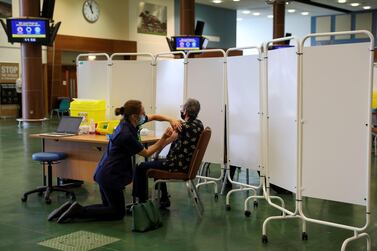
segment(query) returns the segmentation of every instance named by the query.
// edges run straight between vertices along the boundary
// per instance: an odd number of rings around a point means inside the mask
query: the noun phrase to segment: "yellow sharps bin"
[[[372,107],[373,109],[377,109],[377,91],[373,91],[372,102]]]
[[[75,100],[71,102],[70,107],[70,112],[71,116],[80,116],[86,118],[88,122],[90,122],[92,118],[93,119],[95,123],[106,120],[106,104],[105,100],[100,100],[80,99],[73,99]]]

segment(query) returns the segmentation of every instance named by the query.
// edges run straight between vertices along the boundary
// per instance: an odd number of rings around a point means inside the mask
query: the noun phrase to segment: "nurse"
[[[133,172],[132,157],[137,154],[144,157],[148,157],[160,150],[166,145],[173,132],[173,126],[176,130],[180,130],[180,122],[161,115],[154,115],[146,116],[142,103],[137,100],[129,100],[123,106],[115,110],[115,115],[122,115],[123,117],[110,139],[107,149],[97,167],[94,175],[94,179],[99,185],[102,202],[102,204],[83,206],[76,202],[68,202],[52,212],[48,217],[48,221],[58,218],[57,223],[63,223],[76,218],[102,220],[120,220],[126,215],[125,200],[123,193],[124,187],[132,182]],[[138,139],[138,130],[139,126],[149,120],[169,121],[172,126],[167,129],[160,139],[154,144],[146,149]]]

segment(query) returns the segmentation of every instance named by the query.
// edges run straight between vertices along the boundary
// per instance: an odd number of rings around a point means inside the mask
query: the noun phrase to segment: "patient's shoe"
[[[163,196],[162,198],[161,196],[160,203],[160,208],[166,208],[170,207],[171,203],[170,202],[169,196]]]
[[[82,212],[83,208],[78,202],[74,202],[62,215],[58,218],[57,223],[64,223],[69,221],[76,217]]]
[[[57,208],[50,213],[47,218],[49,222],[50,221],[51,221],[61,216],[73,203],[73,201],[67,201],[58,208]]]

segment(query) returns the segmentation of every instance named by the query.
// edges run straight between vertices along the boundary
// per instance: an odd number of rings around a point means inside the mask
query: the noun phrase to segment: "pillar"
[[[276,0],[273,4],[273,38],[280,38],[285,36],[285,6],[286,4],[284,0]]]
[[[21,56],[22,78],[22,118],[26,120],[31,119],[42,119],[45,117],[44,110],[44,102],[45,98],[43,94],[42,64],[42,46],[40,45],[28,43],[21,43]],[[40,17],[40,0],[20,0],[20,17]]]
[[[180,0],[180,31],[181,35],[194,35],[195,29],[195,0]]]

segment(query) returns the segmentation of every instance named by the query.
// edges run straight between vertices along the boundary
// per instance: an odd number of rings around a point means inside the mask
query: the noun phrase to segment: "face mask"
[[[146,117],[145,115],[141,115],[139,118],[138,123],[138,125],[141,125],[145,123]]]
[[[185,118],[184,112],[180,111],[180,116],[183,121]]]

